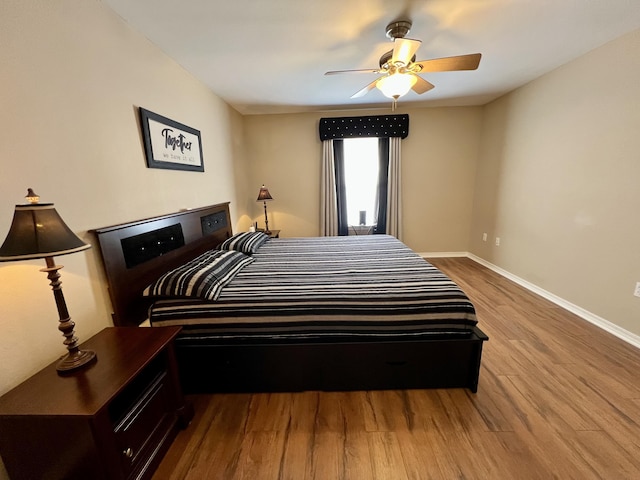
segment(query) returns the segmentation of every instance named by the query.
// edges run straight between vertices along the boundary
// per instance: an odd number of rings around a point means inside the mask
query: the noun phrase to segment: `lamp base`
[[[95,352],[88,350],[85,351],[81,350],[66,355],[60,359],[56,366],[56,370],[60,373],[68,372],[76,370],[96,360],[97,358]]]
[[[265,221],[265,228],[264,233],[268,235],[272,234],[271,233],[270,229],[269,231],[268,221],[267,210],[267,205],[265,200],[264,203]]]

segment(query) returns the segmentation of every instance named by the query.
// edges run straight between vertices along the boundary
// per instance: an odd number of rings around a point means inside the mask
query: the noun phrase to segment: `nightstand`
[[[11,479],[49,478],[54,479],[149,479],[180,428],[186,427],[193,415],[191,406],[186,403],[181,391],[177,371],[173,341],[181,327],[112,327],[104,330],[82,344],[81,348],[94,350],[98,357],[95,363],[86,368],[63,375],[58,374],[53,363],[0,398],[0,453]]]
[[[271,230],[269,234],[266,234],[271,238],[279,238],[279,237],[281,230]],[[262,232],[265,233],[264,229],[257,229],[256,231]]]

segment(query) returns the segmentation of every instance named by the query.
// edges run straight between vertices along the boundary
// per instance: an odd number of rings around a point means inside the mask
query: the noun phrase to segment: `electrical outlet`
[[[486,242],[488,237],[487,233],[483,233],[482,238],[483,241]]]
[[[640,282],[637,282],[636,285],[634,293],[634,296],[639,297],[640,297]]]
[[[500,237],[496,237],[495,241],[495,245],[498,246],[500,246]]]

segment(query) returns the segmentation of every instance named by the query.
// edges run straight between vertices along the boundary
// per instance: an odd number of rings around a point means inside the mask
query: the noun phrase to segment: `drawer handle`
[[[123,454],[128,458],[132,458],[133,456],[133,450],[129,447],[123,451]]]

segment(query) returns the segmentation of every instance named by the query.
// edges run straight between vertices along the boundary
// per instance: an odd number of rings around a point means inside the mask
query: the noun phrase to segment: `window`
[[[338,225],[338,235],[346,235],[356,233],[386,233],[386,223],[387,187],[389,162],[389,138],[354,138],[334,140],[333,145],[335,161],[336,193]],[[360,217],[361,211],[365,212],[364,225],[375,227],[362,232],[362,228],[353,228],[362,224]]]
[[[376,222],[377,212],[378,178],[379,169],[378,148],[378,138],[354,138],[352,139],[344,139],[344,174],[347,216],[347,224],[352,226],[359,225],[372,225]]]
[[[400,170],[400,149],[401,139],[407,138],[409,129],[409,115],[380,115],[370,116],[321,118],[319,124],[319,136],[322,143],[322,159],[320,225],[321,235],[347,235],[360,224],[360,211],[364,210],[366,214],[365,223],[375,226],[370,233],[393,235],[400,239],[401,223]],[[370,145],[377,141],[377,156],[366,155],[364,161],[371,160],[367,165],[354,167],[358,173],[356,183],[363,181],[364,174],[375,171],[375,158],[378,162],[375,201],[364,200],[361,206],[359,199],[368,197],[367,193],[356,193],[357,200],[350,199],[348,207],[345,180],[344,144],[374,138]],[[361,190],[352,186],[353,175],[349,174],[349,192]],[[356,162],[363,157],[356,154]],[[367,192],[370,187],[364,187],[362,191]],[[353,154],[348,153],[349,159],[353,158]],[[351,211],[348,219],[347,208]]]

